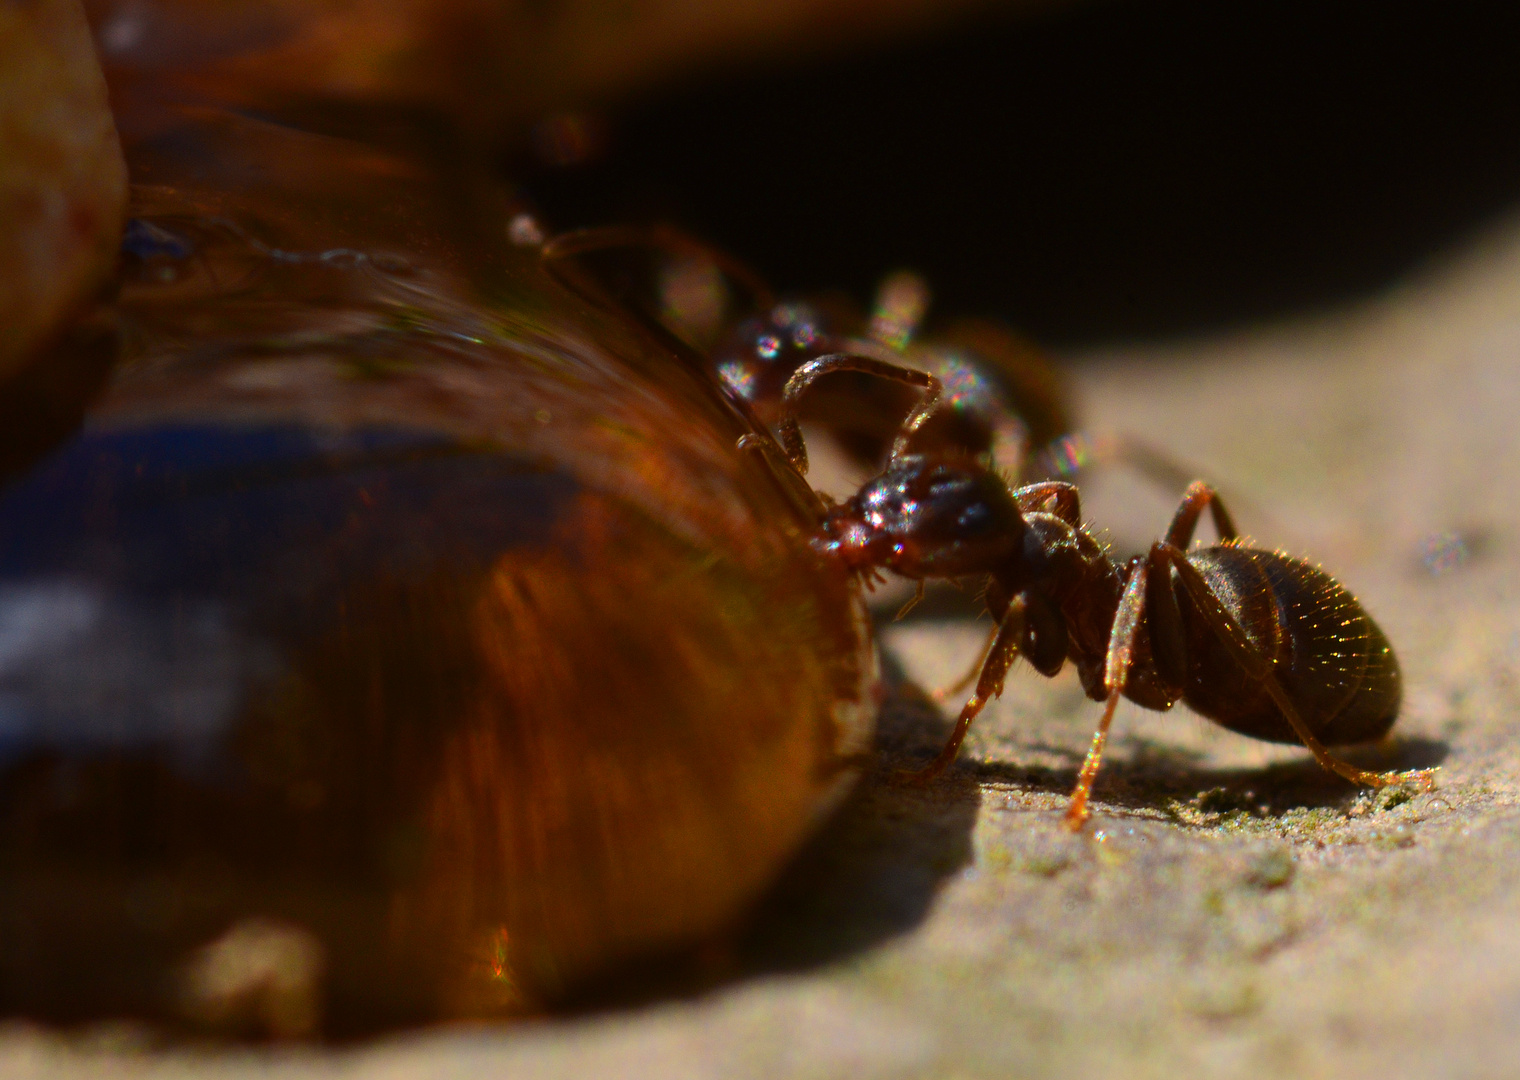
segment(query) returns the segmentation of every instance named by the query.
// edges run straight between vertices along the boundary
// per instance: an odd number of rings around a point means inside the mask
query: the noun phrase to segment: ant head
[[[851,499],[829,510],[814,546],[819,551],[839,559],[852,568],[885,567],[911,578],[950,578],[991,572],[1022,551],[1026,526],[1009,489],[1000,476],[968,456],[907,455],[891,463],[886,471],[866,483]]]
[[[766,314],[749,318],[736,325],[714,352],[717,369],[730,392],[750,402],[768,424],[777,418],[768,414],[779,405],[786,381],[804,363],[830,351],[831,336],[820,313],[809,304],[788,301],[777,305]]]

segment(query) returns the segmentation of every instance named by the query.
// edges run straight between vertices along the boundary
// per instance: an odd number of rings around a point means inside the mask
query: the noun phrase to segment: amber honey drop
[[[460,186],[404,157],[227,113],[170,110],[127,140],[136,188],[116,317],[120,355],[76,431],[33,454],[0,491],[0,1004],[6,1014],[69,1022],[126,1016],[230,1034],[339,1036],[449,1018],[522,1015],[572,1001],[606,971],[727,934],[849,780],[873,718],[873,655],[852,582],[809,550],[807,504],[789,496],[764,461],[735,449],[746,428],[715,384],[637,329],[561,290],[507,234],[507,203],[459,204]]]

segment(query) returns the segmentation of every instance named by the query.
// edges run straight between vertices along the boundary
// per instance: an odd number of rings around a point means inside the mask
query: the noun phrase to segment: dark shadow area
[[[761,904],[740,942],[740,965],[746,974],[807,968],[840,959],[912,930],[925,918],[943,880],[972,861],[971,835],[981,804],[980,786],[963,776],[952,776],[923,787],[898,782],[896,772],[923,762],[943,744],[951,725],[884,656],[885,675],[892,690],[879,724],[877,761],[842,807],[798,855]]]
[[[607,154],[580,168],[527,170],[528,188],[557,227],[665,219],[690,227],[749,260],[783,290],[846,288],[863,301],[882,272],[905,264],[926,273],[938,293],[936,312],[998,314],[1048,343],[1180,333],[1327,304],[1381,286],[1512,204],[1520,193],[1519,6],[1493,3],[1146,0],[1066,4],[1036,16],[988,18],[890,51],[809,61],[783,70],[745,71],[686,85],[611,113]]]
[[[972,862],[972,832],[982,803],[981,786],[961,770],[923,788],[898,782],[896,772],[922,762],[943,744],[951,725],[884,654],[883,675],[889,690],[878,725],[877,755],[857,786],[792,861],[732,937],[674,955],[643,958],[601,978],[575,1001],[571,1012],[597,1012],[704,993],[725,984],[770,973],[803,970],[842,960],[915,929],[924,919],[944,879]]]
[[[87,313],[63,333],[58,341],[25,368],[0,383],[0,487],[23,474],[77,430],[84,417],[86,406],[103,389],[117,356],[119,341],[115,329],[105,318]]]
[[[1198,755],[1147,740],[1119,738],[1099,777],[1093,795],[1095,812],[1158,810],[1171,814],[1179,802],[1207,812],[1243,812],[1259,818],[1275,818],[1295,809],[1340,808],[1353,804],[1366,790],[1326,771],[1305,751],[1304,759],[1260,768],[1209,769],[1200,767]],[[1083,752],[1076,749],[1042,747],[1071,757],[1070,768],[1027,767],[998,763],[961,763],[957,768],[980,784],[1005,785],[1021,789],[1068,795],[1075,783]],[[1418,737],[1394,737],[1373,746],[1336,749],[1337,756],[1366,770],[1391,771],[1434,768],[1449,754],[1449,743]]]

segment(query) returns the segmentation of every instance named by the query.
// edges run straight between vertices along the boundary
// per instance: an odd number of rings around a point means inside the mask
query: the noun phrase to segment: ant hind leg
[[[1161,545],[1168,560],[1207,624],[1248,676],[1259,679],[1297,736],[1322,767],[1351,782],[1376,788],[1414,781],[1427,790],[1433,785],[1434,770],[1418,770],[1378,773],[1360,769],[1335,757],[1314,735],[1276,676],[1271,661],[1260,653],[1196,568],[1188,563],[1182,551],[1175,546]]]

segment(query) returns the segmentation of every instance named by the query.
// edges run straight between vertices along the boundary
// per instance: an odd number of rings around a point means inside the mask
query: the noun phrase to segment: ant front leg
[[[925,389],[926,393],[901,425],[889,457],[895,461],[906,453],[907,444],[938,404],[943,389],[940,380],[932,374],[869,357],[847,354],[828,354],[801,365],[787,381],[783,394],[783,416],[777,426],[778,437],[785,452],[799,473],[806,474],[808,467],[807,455],[796,414],[801,398],[817,379],[830,373],[850,371],[859,372]]]
[[[988,651],[973,694],[965,703],[950,738],[935,759],[923,769],[907,774],[906,779],[911,783],[925,784],[936,778],[953,762],[972,723],[988,701],[1001,695],[1006,676],[1018,653],[1026,631],[1026,598],[1020,594],[1012,599]]]

